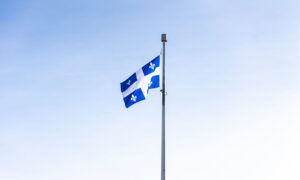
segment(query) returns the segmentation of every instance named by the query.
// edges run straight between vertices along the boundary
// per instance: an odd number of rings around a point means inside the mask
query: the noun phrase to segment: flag
[[[159,81],[160,69],[160,56],[158,56],[152,60],[141,68],[127,79],[123,82],[121,84],[121,90],[126,108],[127,108],[134,104],[138,102],[146,99],[148,94],[149,89],[158,88],[160,80]]]

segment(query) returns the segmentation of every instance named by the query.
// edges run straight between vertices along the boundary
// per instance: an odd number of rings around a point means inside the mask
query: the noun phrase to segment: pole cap
[[[163,42],[167,42],[167,34],[161,34],[161,41]]]

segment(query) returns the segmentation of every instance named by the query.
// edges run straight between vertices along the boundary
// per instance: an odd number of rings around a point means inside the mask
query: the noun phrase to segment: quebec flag
[[[138,102],[146,99],[148,94],[148,90],[153,88],[157,88],[159,87],[160,77],[159,79],[160,71],[160,56],[158,56],[145,65],[140,69],[128,78],[128,79],[121,83],[121,90],[125,104],[126,108],[127,108],[134,104]]]

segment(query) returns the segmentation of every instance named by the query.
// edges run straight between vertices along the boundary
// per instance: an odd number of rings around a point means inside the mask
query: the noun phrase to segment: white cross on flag
[[[121,84],[121,90],[125,104],[126,108],[127,108],[134,104],[147,98],[149,88],[150,89],[159,87],[160,64],[160,56],[158,56],[145,65]]]

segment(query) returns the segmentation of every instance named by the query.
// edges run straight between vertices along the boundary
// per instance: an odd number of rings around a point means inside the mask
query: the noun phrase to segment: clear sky
[[[34,1],[0,0],[0,180],[160,180],[161,95],[158,88],[150,91],[148,99],[129,108],[125,108],[120,90],[120,83],[161,51],[160,33],[168,33],[167,54],[167,113],[166,178],[172,180],[194,179],[199,180],[300,180],[300,174],[300,41],[300,0],[254,0],[250,1],[232,0],[179,0],[152,1],[130,0],[126,1],[114,0],[107,1],[97,0],[54,0]]]

